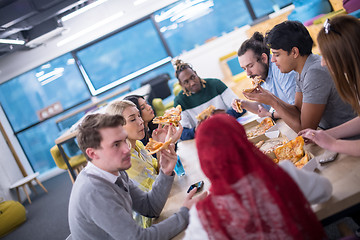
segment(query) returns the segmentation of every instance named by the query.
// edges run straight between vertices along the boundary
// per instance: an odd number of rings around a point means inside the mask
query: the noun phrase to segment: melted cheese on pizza
[[[301,159],[304,155],[304,148],[303,150],[304,144],[304,139],[300,136],[298,136],[298,137],[275,149],[274,153],[279,161],[287,159],[294,163]]]
[[[249,138],[253,138],[263,134],[271,127],[275,125],[274,124],[273,120],[269,117],[268,117],[263,120],[262,121],[261,123],[256,126],[252,128],[247,131],[247,137]]]

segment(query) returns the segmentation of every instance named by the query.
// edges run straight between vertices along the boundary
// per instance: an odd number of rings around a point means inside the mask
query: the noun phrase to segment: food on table
[[[272,138],[267,140],[263,142],[259,148],[260,150],[261,151],[266,154],[273,152],[275,149],[283,145],[287,142],[288,142],[288,139],[283,137],[278,137],[280,138]]]
[[[273,120],[269,117],[268,117],[264,119],[263,119],[260,124],[257,125],[251,128],[246,131],[248,139],[249,138],[253,138],[263,134],[271,127],[275,125],[274,124]]]
[[[295,166],[298,168],[302,168],[308,161],[309,163],[310,158],[308,153],[305,153],[304,157],[303,157],[298,161],[295,163]]]
[[[274,153],[277,159],[280,161],[287,159],[294,163],[298,162],[298,161],[304,157],[305,152],[303,146],[304,148],[304,139],[300,136],[299,136],[294,139],[279,147],[274,150]]]

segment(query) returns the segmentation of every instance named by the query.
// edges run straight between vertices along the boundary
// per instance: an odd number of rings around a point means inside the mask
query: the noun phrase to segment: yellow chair
[[[74,180],[65,162],[57,145],[54,145],[50,150],[52,156],[58,168],[59,167],[61,169],[67,170],[71,180],[73,184],[74,182]],[[66,156],[68,160],[70,165],[74,170],[76,174],[79,174],[83,167],[85,167],[87,163],[87,160],[83,153],[69,158],[70,157]]]
[[[25,208],[20,202],[14,201],[5,201],[0,203],[0,238],[4,236],[15,229],[24,222],[26,221],[26,212]]]

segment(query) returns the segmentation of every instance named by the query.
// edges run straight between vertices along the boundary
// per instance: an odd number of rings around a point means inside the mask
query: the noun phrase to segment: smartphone
[[[199,182],[192,184],[187,191],[188,194],[193,188],[197,188],[197,191],[195,192],[200,192],[202,190],[204,183],[203,181],[199,181]]]

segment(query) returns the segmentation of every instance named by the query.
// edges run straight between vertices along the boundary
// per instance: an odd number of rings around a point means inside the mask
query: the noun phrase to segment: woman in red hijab
[[[192,239],[217,239],[221,240],[228,239],[287,239],[310,239],[318,240],[326,238],[323,228],[313,212],[308,201],[305,196],[313,202],[326,201],[331,195],[332,188],[330,182],[316,173],[299,170],[288,161],[283,161],[285,166],[279,166],[248,141],[243,127],[233,118],[225,114],[217,114],[202,123],[197,130],[196,141],[200,163],[203,171],[211,182],[211,186],[209,196],[195,205],[190,212],[190,223],[185,238]],[[304,182],[305,186],[299,188],[293,178]]]

